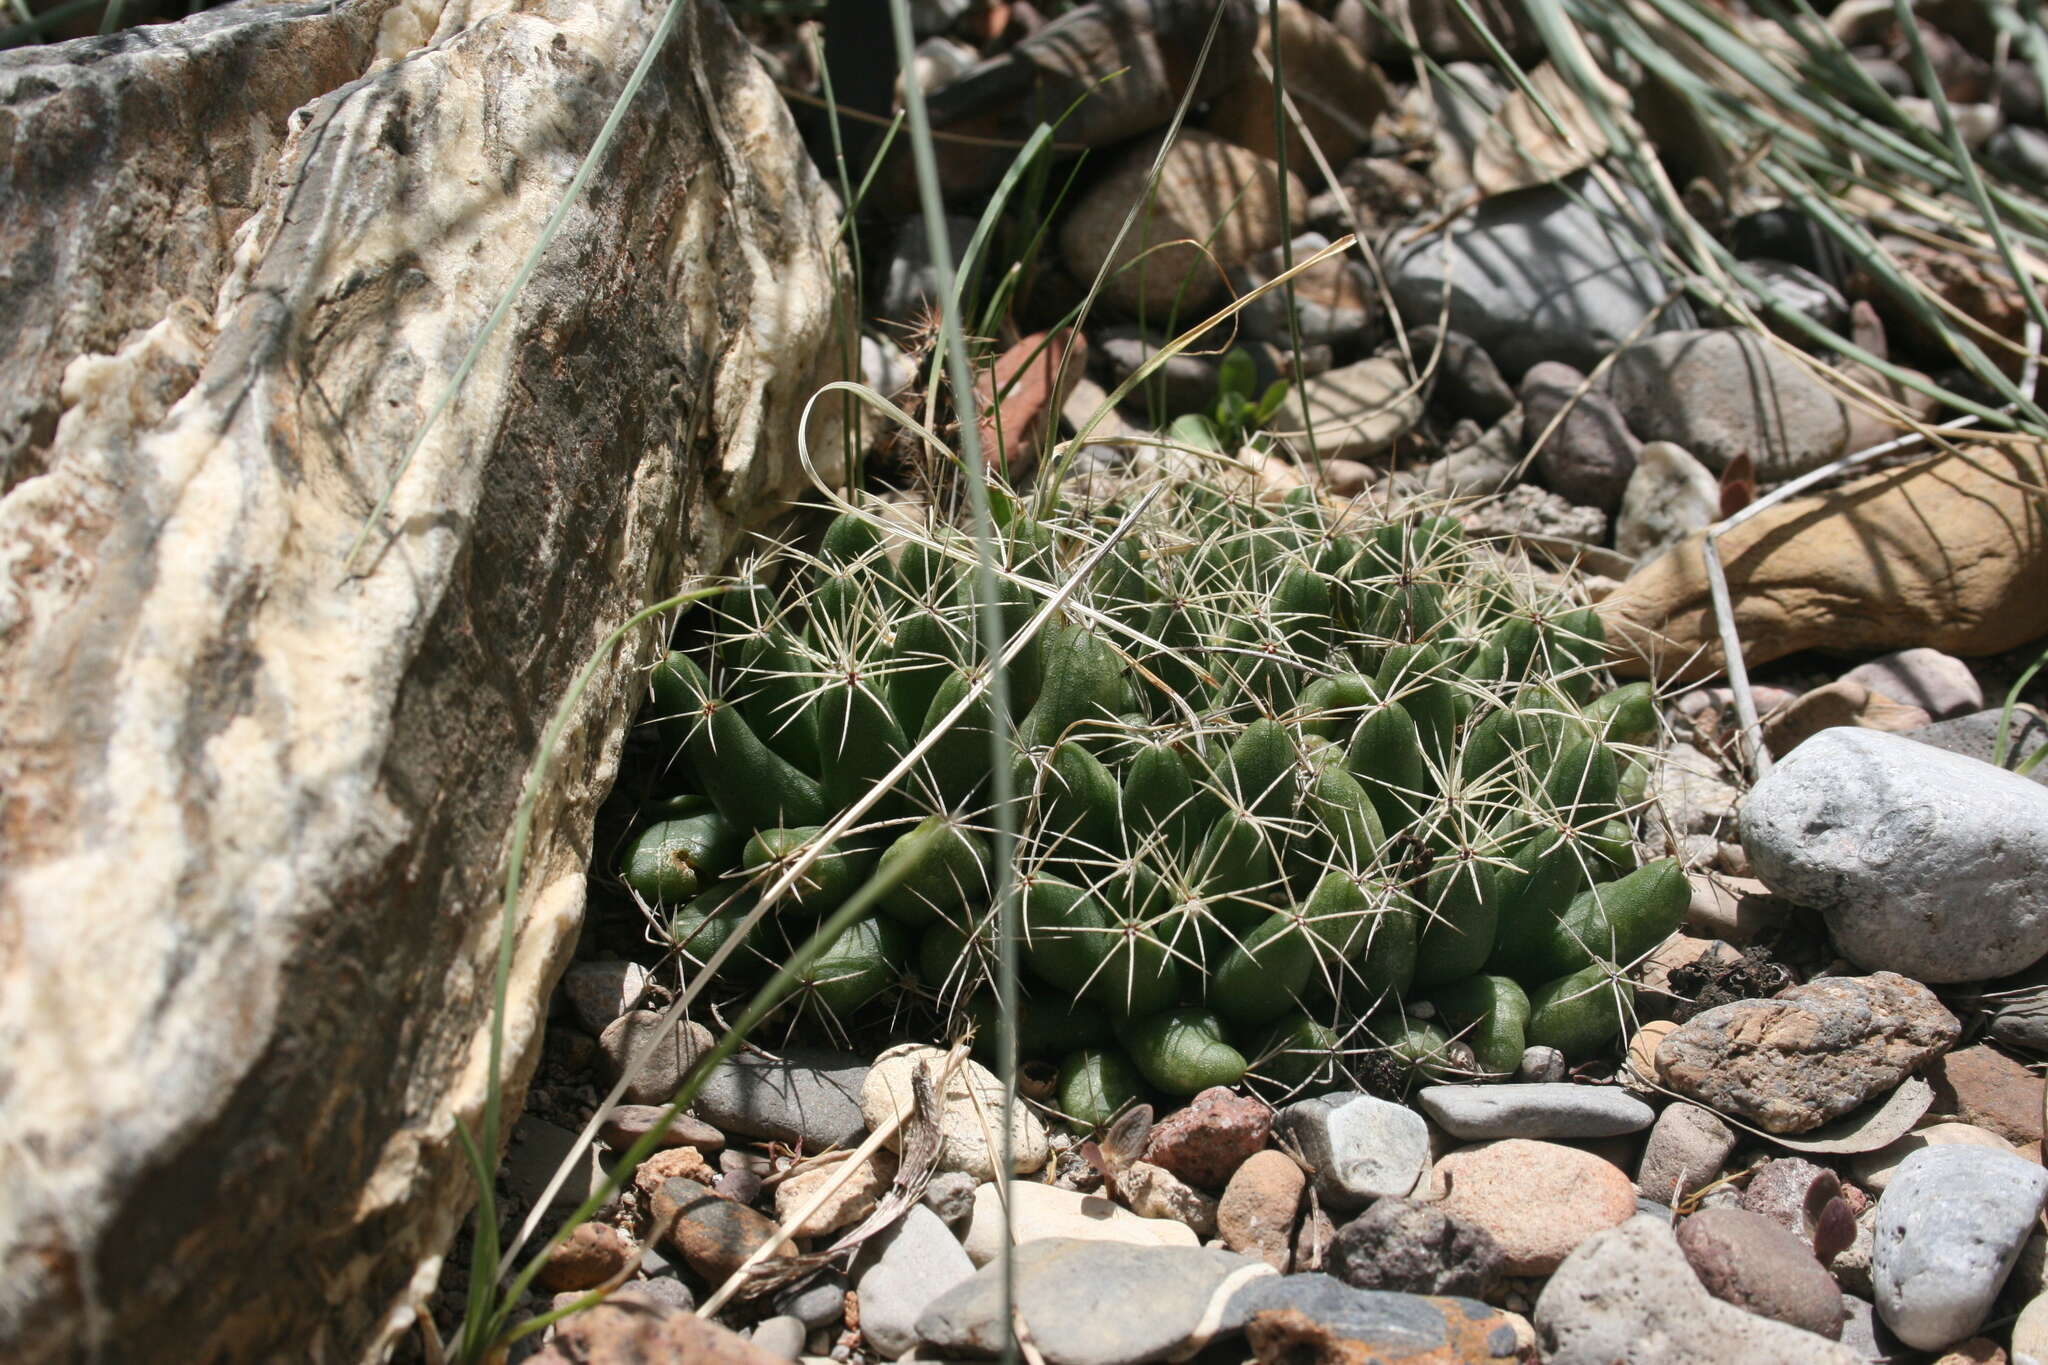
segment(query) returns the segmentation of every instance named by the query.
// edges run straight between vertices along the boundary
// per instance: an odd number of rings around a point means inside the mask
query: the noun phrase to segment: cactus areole
[[[756,982],[879,868],[893,885],[808,974],[796,1006],[829,1023],[915,1001],[993,1038],[997,919],[992,893],[992,730],[1011,766],[1023,1058],[1058,1069],[1050,1102],[1079,1123],[1100,1124],[1145,1094],[1183,1095],[1245,1078],[1278,1095],[1375,1071],[1479,1079],[1511,1072],[1528,1044],[1547,1044],[1580,1061],[1611,1044],[1629,1016],[1627,968],[1675,928],[1687,901],[1685,878],[1669,859],[1640,865],[1632,822],[1658,717],[1647,686],[1609,687],[1598,618],[1440,515],[1394,517],[1322,504],[1303,491],[1266,503],[1190,482],[1152,500],[1006,670],[1011,715],[997,717],[986,697],[973,542],[945,524],[842,513],[815,554],[774,546],[705,620],[700,642],[656,669],[654,723],[671,751],[678,797],[650,811],[620,870],[688,963],[701,963],[738,928],[762,891],[967,697],[977,698],[903,779],[803,871],[725,968],[734,983]],[[1123,506],[1011,512],[1000,529],[996,612],[1009,637],[1116,532]]]

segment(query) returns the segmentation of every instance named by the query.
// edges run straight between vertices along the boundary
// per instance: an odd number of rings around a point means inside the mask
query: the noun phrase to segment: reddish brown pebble
[[[678,1178],[662,1183],[652,1200],[656,1219],[668,1222],[667,1242],[695,1272],[714,1282],[722,1281],[774,1235],[777,1224],[755,1210],[726,1200],[698,1182]],[[793,1244],[785,1239],[772,1255],[793,1256],[797,1252]]]
[[[616,1150],[624,1150],[656,1127],[664,1111],[663,1107],[643,1105],[619,1105],[612,1110],[599,1130],[601,1139]],[[680,1114],[658,1140],[658,1147],[665,1148],[688,1145],[704,1152],[717,1151],[725,1145],[725,1137],[718,1129],[688,1114]]]
[[[1953,1115],[1960,1120],[1988,1130],[2021,1148],[2037,1144],[2027,1155],[2038,1160],[2043,1131],[2044,1079],[1989,1045],[1980,1044],[1943,1056],[1926,1073],[1935,1090],[1934,1112]]]
[[[554,1292],[587,1290],[605,1282],[623,1269],[632,1253],[631,1243],[617,1229],[605,1224],[585,1223],[575,1229],[565,1241],[551,1252],[535,1278],[540,1288]]]
[[[1221,1190],[1241,1164],[1267,1146],[1274,1111],[1261,1101],[1238,1095],[1223,1086],[1201,1091],[1187,1107],[1167,1116],[1153,1127],[1142,1159],[1169,1171],[1187,1183],[1204,1189]]]

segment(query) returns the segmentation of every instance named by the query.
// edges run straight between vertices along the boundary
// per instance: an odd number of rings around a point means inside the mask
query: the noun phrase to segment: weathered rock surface
[[[1779,483],[1843,455],[1849,431],[1848,411],[1838,398],[1775,342],[1734,327],[1668,333],[1633,344],[1618,353],[1605,381],[1609,393],[1633,432],[1645,440],[1673,441],[1717,473],[1738,454],[1749,454],[1759,480]]]
[[[404,475],[350,576],[343,565],[359,527],[562,194],[663,11],[627,0],[489,8],[358,1],[220,8],[177,24],[0,55],[0,129],[19,154],[6,162],[5,501],[0,503],[0,940],[0,1036],[11,1040],[0,1090],[0,1338],[25,1359],[108,1359],[355,1358],[401,1332],[474,1194],[455,1133],[480,1115],[507,835],[542,728],[605,633],[726,555],[742,529],[799,487],[794,417],[829,370],[834,215],[771,82],[720,9],[692,7],[655,63],[601,172]],[[514,1113],[579,922],[592,819],[662,637],[652,622],[614,650],[573,717],[534,815],[511,974],[504,1071]],[[93,998],[91,1027],[52,1029],[53,1011]]]
[[[1758,514],[1719,540],[1746,662],[1752,667],[1805,649],[1871,654],[1911,645],[1967,656],[2011,649],[2048,632],[2048,596],[2037,589],[2048,576],[2048,511],[2006,481],[2040,486],[2048,474],[2042,445],[2009,448],[1968,447],[1963,458],[1935,457],[1852,481],[1822,496],[1794,498]],[[1620,671],[1696,681],[1724,668],[1698,536],[1693,534],[1643,566],[1599,606]]]
[[[1547,1365],[1777,1365],[1794,1360],[1817,1365],[1861,1365],[1865,1357],[1848,1346],[1725,1303],[1709,1294],[1686,1262],[1670,1229],[1657,1219],[1637,1218],[1587,1240],[1556,1270],[1535,1306],[1534,1322]]]
[[[1319,457],[1364,460],[1378,454],[1415,426],[1424,412],[1419,390],[1395,359],[1374,357],[1310,378],[1268,420],[1265,430],[1294,449],[1300,462],[1306,466],[1311,447]]]
[[[1279,244],[1287,227],[1281,212],[1281,180],[1277,167],[1254,153],[1203,131],[1184,129],[1166,156],[1149,205],[1141,210],[1130,232],[1117,241],[1126,217],[1145,191],[1157,150],[1157,138],[1133,146],[1074,207],[1061,231],[1068,268],[1084,280],[1107,268],[1102,296],[1133,313],[1143,312],[1147,324],[1176,332],[1203,316],[1224,291],[1226,274],[1259,251]],[[1299,178],[1289,171],[1287,204],[1305,204],[1307,194]],[[1208,244],[1206,254],[1193,243]]]
[[[1384,257],[1389,287],[1403,317],[1413,324],[1440,322],[1448,277],[1449,326],[1482,345],[1512,380],[1541,360],[1556,360],[1587,370],[1642,323],[1666,292],[1648,251],[1633,236],[1618,208],[1597,183],[1582,177],[1571,183],[1586,205],[1575,204],[1560,187],[1544,187],[1488,200],[1451,226],[1449,252],[1437,231],[1402,233],[1389,244]],[[1677,326],[1683,308],[1666,311],[1659,326]]]
[[[1277,1135],[1294,1148],[1308,1164],[1317,1193],[1327,1206],[1341,1210],[1358,1210],[1377,1197],[1410,1195],[1429,1164],[1429,1137],[1423,1117],[1402,1105],[1353,1092],[1339,1092],[1299,1101],[1280,1111],[1274,1126]]]
[[[1279,11],[1280,67],[1285,70],[1287,95],[1299,112],[1304,128],[1333,168],[1343,166],[1370,137],[1373,122],[1392,102],[1380,70],[1328,20],[1296,0],[1281,0]],[[1274,85],[1254,61],[1243,79],[1222,94],[1207,117],[1209,129],[1270,159],[1277,159]],[[1304,169],[1314,165],[1302,130],[1286,118],[1287,166]],[[1273,29],[1262,17],[1258,25],[1256,50],[1271,60]]]
[[[1297,1215],[1308,1180],[1291,1156],[1275,1149],[1257,1153],[1243,1163],[1231,1177],[1219,1201],[1217,1217],[1219,1235],[1231,1250],[1263,1260],[1276,1270],[1286,1272],[1291,1260],[1291,1241]]]
[[[1706,1289],[1717,1298],[1753,1313],[1838,1340],[1845,1311],[1840,1290],[1800,1236],[1770,1218],[1738,1208],[1706,1208],[1686,1219],[1675,1231],[1678,1245]]]
[[[1449,1192],[1437,1205],[1442,1213],[1480,1227],[1499,1244],[1507,1273],[1518,1275],[1550,1274],[1583,1240],[1629,1219],[1636,1210],[1634,1183],[1614,1165],[1580,1148],[1523,1139],[1508,1139],[1462,1148],[1445,1155],[1433,1170],[1434,1185]]]
[[[1387,1197],[1338,1230],[1326,1256],[1327,1272],[1355,1288],[1416,1294],[1455,1295],[1484,1299],[1497,1292],[1503,1272],[1503,1255],[1490,1233],[1477,1225],[1449,1215],[1435,1205]]]
[[[1206,1189],[1221,1189],[1242,1164],[1266,1147],[1274,1117],[1272,1107],[1253,1097],[1239,1095],[1227,1087],[1215,1087],[1198,1093],[1189,1104],[1155,1123],[1146,1141],[1143,1159],[1169,1171],[1191,1184]]]
[[[1196,1246],[1200,1242],[1191,1228],[1175,1219],[1145,1217],[1106,1198],[1024,1180],[1011,1180],[1007,1187],[1010,1208],[1008,1230],[1014,1246],[1046,1240],[1114,1242],[1131,1246]],[[993,1181],[976,1187],[972,1211],[961,1242],[974,1265],[983,1265],[999,1257],[1004,1235],[1003,1193]]]
[[[1719,520],[1719,484],[1713,473],[1681,447],[1667,441],[1654,441],[1640,447],[1626,486],[1615,524],[1615,546],[1620,553],[1639,559],[1652,554]]]
[[[918,1044],[901,1044],[881,1053],[868,1073],[861,1092],[861,1110],[871,1132],[893,1116],[909,1116],[914,1106],[913,1075],[921,1063],[933,1079],[942,1141],[939,1168],[963,1171],[984,1182],[997,1178],[1003,1139],[1000,1129],[1005,1094],[1002,1082],[978,1062],[964,1058],[941,1085],[938,1079],[947,1054],[944,1049]],[[1044,1125],[1020,1100],[1012,1112],[1010,1142],[1013,1173],[1027,1173],[1043,1167],[1048,1153]],[[901,1150],[901,1128],[884,1141],[891,1150]]]
[[[1659,1046],[1654,1061],[1662,1081],[1683,1096],[1774,1133],[1799,1134],[1858,1108],[1866,1099],[1892,1089],[1912,1071],[1953,1046],[1961,1026],[1925,986],[1887,971],[1863,978],[1825,977],[1788,989],[1768,1000],[1741,1000],[1705,1011],[1670,1033]]]
[[[1876,731],[1840,727],[1814,735],[1752,790],[1741,812],[1742,841],[1756,875],[1776,893],[1820,911],[1842,953],[1858,964],[1940,984],[2001,977],[2023,970],[2048,953],[2048,789],[1983,762]]]
[[[1229,1301],[1223,1317],[1244,1322],[1246,1338],[1261,1365],[1282,1365],[1297,1361],[1360,1362],[1457,1362],[1461,1365],[1504,1365],[1527,1358],[1522,1350],[1526,1324],[1475,1299],[1456,1295],[1438,1296],[1356,1289],[1320,1273],[1260,1278],[1238,1289]]]

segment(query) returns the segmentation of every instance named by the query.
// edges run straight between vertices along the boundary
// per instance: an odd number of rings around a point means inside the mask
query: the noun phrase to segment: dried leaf
[[[866,1241],[890,1227],[919,1202],[936,1168],[943,1146],[935,1086],[927,1063],[920,1062],[912,1074],[913,1106],[900,1125],[900,1159],[894,1181],[867,1218],[846,1232],[826,1250],[790,1257],[772,1258],[754,1267],[740,1293],[751,1299],[808,1277],[854,1251]]]

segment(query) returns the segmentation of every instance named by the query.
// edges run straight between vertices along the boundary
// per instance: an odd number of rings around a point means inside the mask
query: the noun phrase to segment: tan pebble
[[[775,1189],[775,1208],[778,1221],[786,1221],[827,1186],[838,1185],[818,1208],[791,1229],[792,1236],[814,1237],[848,1227],[870,1214],[895,1176],[898,1162],[894,1153],[879,1149],[871,1158],[860,1163],[860,1168],[841,1179],[847,1156],[830,1159],[786,1177]]]
[[[1521,1139],[1508,1139],[1466,1147],[1449,1154],[1436,1164],[1432,1178],[1449,1190],[1441,1205],[1442,1212],[1483,1226],[1501,1246],[1510,1275],[1549,1275],[1585,1238],[1624,1222],[1636,1212],[1635,1183],[1620,1168],[1592,1154],[1559,1144]]]
[[[1657,1048],[1665,1038],[1680,1026],[1674,1021],[1660,1020],[1647,1023],[1634,1034],[1627,1049],[1626,1067],[1636,1078],[1646,1082],[1654,1082],[1657,1077],[1655,1058]]]
[[[1292,1235],[1307,1178],[1293,1159],[1277,1149],[1258,1152],[1246,1160],[1231,1177],[1218,1204],[1217,1227],[1229,1249],[1262,1260],[1284,1274],[1290,1262]]]
[[[1196,1190],[1165,1169],[1140,1160],[1117,1176],[1117,1190],[1132,1211],[1146,1218],[1169,1219],[1185,1224],[1199,1236],[1207,1237],[1217,1233],[1218,1200]]]
[[[1976,1337],[1951,1347],[1935,1361],[1933,1365],[2007,1365],[2008,1357],[2003,1348],[1989,1338]]]
[[[709,1186],[717,1179],[718,1173],[695,1147],[679,1146],[658,1151],[647,1158],[634,1172],[634,1184],[644,1198],[650,1198],[666,1180],[679,1177]]]

